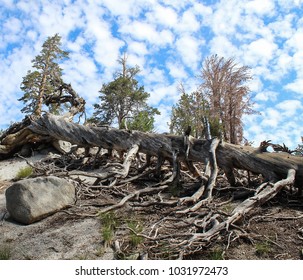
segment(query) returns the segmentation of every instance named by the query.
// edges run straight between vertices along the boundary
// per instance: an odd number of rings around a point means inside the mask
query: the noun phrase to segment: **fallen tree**
[[[303,184],[303,161],[302,157],[283,152],[279,153],[273,153],[267,152],[263,142],[258,148],[228,144],[215,138],[210,140],[196,139],[189,136],[180,136],[165,134],[144,133],[139,131],[121,130],[105,126],[85,126],[68,121],[64,118],[45,113],[42,117],[35,119],[27,118],[20,124],[13,126],[1,137],[0,158],[10,157],[17,152],[24,145],[30,143],[38,143],[42,141],[51,141],[55,139],[68,141],[81,147],[99,147],[110,151],[115,150],[126,155],[122,163],[106,164],[100,171],[88,173],[80,170],[74,170],[54,173],[58,176],[84,175],[97,178],[95,185],[102,185],[102,181],[111,179],[111,186],[117,186],[125,184],[128,176],[132,164],[138,153],[146,154],[146,164],[137,177],[133,177],[133,181],[143,175],[142,171],[150,166],[150,159],[154,156],[157,160],[155,171],[158,177],[165,160],[169,161],[172,166],[171,177],[162,181],[159,176],[159,182],[144,189],[127,194],[116,205],[97,210],[93,215],[97,216],[101,213],[122,207],[128,202],[142,194],[160,192],[167,189],[168,185],[178,181],[180,174],[180,166],[187,168],[195,176],[200,177],[200,188],[190,196],[184,196],[175,201],[166,202],[170,205],[178,206],[175,210],[175,215],[188,215],[195,212],[199,214],[199,219],[189,223],[194,227],[191,232],[182,235],[176,235],[176,239],[173,243],[174,248],[182,248],[177,257],[181,257],[193,251],[193,244],[209,242],[223,231],[229,230],[237,221],[241,219],[257,206],[261,205],[270,200],[285,186],[294,186],[300,196]],[[240,184],[234,174],[237,169],[245,170],[254,174],[262,174],[264,181],[254,191],[253,196],[245,200],[233,210],[230,216],[225,217],[218,213],[205,214],[201,220],[200,207],[208,206],[211,202],[213,197],[213,190],[216,184],[219,169],[223,170],[230,185],[235,187]],[[195,163],[203,163],[209,160],[210,173],[197,169]],[[165,238],[165,234],[159,235],[152,236],[143,235],[150,241],[158,241]],[[186,237],[186,242],[180,238]]]
[[[219,167],[223,169],[231,185],[236,183],[233,173],[233,168],[242,169],[263,175],[266,181],[275,181],[280,180],[286,177],[290,169],[294,169],[296,174],[295,179],[296,186],[301,190],[303,183],[303,162],[302,157],[293,155],[286,153],[273,153],[265,152],[260,148],[255,148],[248,146],[241,146],[220,142],[214,150],[210,149],[214,140],[204,140],[165,134],[144,133],[139,131],[121,130],[104,126],[102,127],[86,126],[70,122],[63,118],[49,114],[46,114],[36,120],[25,119],[22,126],[5,135],[1,141],[0,150],[0,156],[4,157],[10,155],[26,143],[35,143],[47,139],[56,139],[65,140],[83,147],[101,147],[107,149],[127,152],[136,145],[139,146],[135,153],[140,152],[150,156],[156,156],[162,160],[167,159],[173,159],[173,155],[177,154],[178,161],[183,161],[187,163],[194,162],[203,162],[213,154],[216,155],[213,161],[216,160]]]

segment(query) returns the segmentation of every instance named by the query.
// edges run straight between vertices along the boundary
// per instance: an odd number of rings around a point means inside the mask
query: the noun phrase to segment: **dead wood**
[[[193,162],[204,162],[206,158],[210,157],[210,151],[213,141],[190,138],[190,144],[188,149],[184,136],[179,136],[162,134],[144,133],[139,131],[121,130],[113,128],[103,127],[90,127],[70,122],[61,117],[55,116],[50,114],[46,114],[36,120],[32,120],[19,130],[7,135],[1,140],[0,151],[0,156],[11,154],[23,145],[28,142],[34,143],[46,138],[65,140],[84,147],[91,147],[95,146],[107,149],[114,149],[118,151],[129,151],[134,145],[138,145],[138,151],[145,154],[172,160],[173,154],[177,151],[177,156],[179,161],[189,160]],[[216,150],[216,161],[219,167],[223,169],[231,185],[236,185],[236,180],[233,172],[234,168],[242,169],[263,175],[266,181],[275,180],[280,180],[286,177],[289,169],[294,169],[296,172],[295,184],[301,188],[303,183],[303,161],[302,157],[291,155],[287,153],[277,153],[261,152],[259,149],[247,146],[242,146],[221,142]]]

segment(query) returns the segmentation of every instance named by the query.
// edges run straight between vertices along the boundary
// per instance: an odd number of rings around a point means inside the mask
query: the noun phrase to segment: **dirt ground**
[[[269,207],[267,206],[262,208],[262,213],[251,219],[246,228],[249,234],[246,239],[245,236],[232,243],[228,250],[226,250],[225,259],[258,260],[262,259],[275,260],[297,260],[303,258],[303,210],[293,209],[281,206],[277,206]],[[301,217],[298,219],[294,218],[296,217]]]
[[[26,226],[18,224],[8,218],[5,209],[5,189],[12,183],[7,181],[0,181],[0,254],[9,250],[9,259],[113,259],[115,256],[110,246],[105,246],[101,233],[102,226],[99,218],[87,218],[70,215],[63,212],[57,213],[39,222]],[[297,260],[303,258],[303,200],[293,197],[289,197],[288,193],[283,193],[260,209],[246,220],[242,221],[236,234],[224,235],[210,246],[199,250],[186,258],[191,259],[221,259],[244,260],[260,260],[264,259],[277,260]],[[152,218],[141,214],[140,219],[146,226]],[[143,242],[135,252],[139,252],[145,246]],[[121,236],[124,230],[116,233]],[[134,254],[137,259],[140,254]],[[123,208],[120,213],[126,212]]]

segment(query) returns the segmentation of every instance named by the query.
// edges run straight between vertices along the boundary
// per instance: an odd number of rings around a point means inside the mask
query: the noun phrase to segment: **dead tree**
[[[138,145],[138,151],[151,156],[161,157],[165,159],[173,159],[173,156],[176,152],[178,161],[189,160],[195,162],[203,162],[205,158],[209,157],[213,154],[217,165],[223,169],[231,185],[235,185],[236,181],[233,172],[234,168],[246,170],[263,175],[266,181],[277,181],[286,178],[289,170],[292,169],[296,171],[295,180],[296,186],[301,187],[303,180],[303,162],[302,157],[292,155],[288,153],[275,153],[263,152],[263,149],[254,148],[249,146],[242,146],[221,142],[213,150],[214,140],[203,140],[190,137],[189,142],[184,144],[184,136],[180,136],[163,134],[145,133],[138,131],[123,130],[105,127],[89,127],[70,122],[63,118],[49,114],[45,114],[37,119],[26,120],[27,124],[16,131],[13,130],[11,134],[5,134],[5,137],[1,140],[0,151],[0,156],[10,155],[25,143],[36,142],[43,138],[48,138],[64,140],[83,146],[101,147],[107,149],[114,149],[118,151],[130,151],[134,146]]]

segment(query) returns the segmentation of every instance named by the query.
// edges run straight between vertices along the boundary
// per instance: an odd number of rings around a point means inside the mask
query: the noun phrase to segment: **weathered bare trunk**
[[[144,133],[139,131],[121,130],[113,128],[103,127],[90,127],[77,124],[68,121],[63,118],[49,114],[46,114],[36,120],[32,120],[29,124],[20,130],[8,135],[2,139],[0,147],[0,158],[11,153],[26,143],[31,142],[37,142],[48,138],[65,140],[83,146],[96,146],[108,149],[114,149],[120,151],[129,151],[134,145],[138,145],[138,151],[148,155],[171,159],[176,151],[178,155],[178,160],[187,160],[195,162],[204,162],[205,158],[209,157],[212,141],[191,138],[189,142],[182,136],[162,134]],[[302,187],[303,177],[303,157],[291,155],[287,153],[276,153],[262,152],[258,149],[252,147],[235,145],[223,142],[218,145],[216,152],[216,158],[218,166],[224,170],[230,183],[235,185],[235,178],[233,174],[233,169],[235,168],[247,170],[264,176],[266,180],[271,180],[276,181],[287,177],[288,171],[292,168],[296,173],[295,182],[298,187]]]

